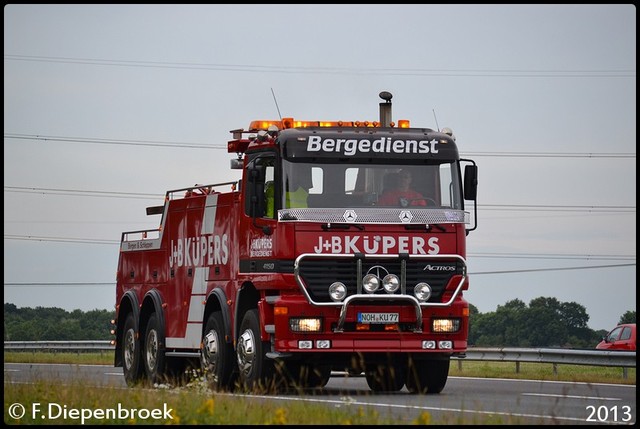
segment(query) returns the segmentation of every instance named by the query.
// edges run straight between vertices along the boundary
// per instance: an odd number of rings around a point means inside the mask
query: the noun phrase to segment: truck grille
[[[345,284],[348,291],[347,296],[358,293],[358,271],[356,258],[333,259],[329,258],[316,258],[310,256],[299,259],[298,274],[302,280],[311,299],[317,303],[332,303],[328,290],[331,284],[338,281]],[[466,268],[464,263],[459,260],[406,259],[406,283],[405,294],[413,296],[413,287],[420,282],[426,282],[432,287],[432,295],[428,302],[441,302],[442,295],[446,286],[454,275],[464,275]],[[401,262],[399,258],[390,259],[386,258],[367,258],[362,260],[361,276],[371,273],[394,274],[400,277],[401,273]],[[381,287],[375,294],[380,295],[388,295]],[[402,287],[394,294],[401,294]]]

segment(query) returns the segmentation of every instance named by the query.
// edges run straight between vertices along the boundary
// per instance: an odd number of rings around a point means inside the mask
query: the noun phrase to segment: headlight
[[[371,294],[373,293],[379,288],[380,284],[380,279],[376,276],[372,274],[367,274],[363,279],[363,287],[366,292]]]
[[[347,293],[347,288],[343,283],[339,282],[335,282],[330,285],[329,290],[329,294],[331,298],[334,302],[341,302],[345,297]]]
[[[322,329],[322,322],[320,318],[291,318],[289,321],[290,329],[294,332],[320,332]]]
[[[426,283],[424,282],[419,282],[414,288],[414,294],[419,301],[421,302],[425,302],[430,298],[432,291],[431,287]]]
[[[392,274],[387,274],[384,278],[382,282],[384,290],[389,293],[393,293],[395,292],[399,289],[400,283],[399,279],[396,275]]]
[[[460,328],[460,319],[455,318],[449,319],[437,319],[433,318],[432,321],[432,332],[437,333],[450,333],[457,332]]]

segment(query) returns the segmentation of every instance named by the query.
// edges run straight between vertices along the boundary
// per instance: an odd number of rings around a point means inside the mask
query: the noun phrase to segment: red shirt
[[[378,205],[395,206],[426,206],[426,201],[421,194],[413,190],[401,191],[403,190],[391,190],[386,192],[378,199]]]

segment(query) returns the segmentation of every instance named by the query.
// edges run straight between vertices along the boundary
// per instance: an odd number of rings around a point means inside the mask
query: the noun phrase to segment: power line
[[[227,149],[226,145],[208,145],[185,142],[167,142],[140,140],[125,140],[81,137],[50,136],[35,134],[4,133],[4,138],[13,139],[49,141],[66,142],[100,144],[141,146],[170,147],[197,149]],[[537,158],[621,158],[636,159],[636,153],[565,153],[543,152],[476,152],[474,153],[463,153],[462,156],[477,157],[487,156],[494,157]]]
[[[35,140],[57,142],[68,142],[98,144],[144,146],[190,148],[195,149],[227,149],[227,145],[208,145],[188,142],[184,142],[137,140],[128,140],[110,139],[87,137],[50,136],[38,134],[5,133],[4,138],[10,139]],[[462,153],[463,156],[476,157],[488,156],[493,157],[541,158],[623,158],[636,159],[636,153],[596,153],[592,152],[580,153],[536,152],[475,152],[473,153]]]
[[[469,276],[496,274],[505,274],[531,272],[543,272],[567,270],[579,270],[592,269],[611,268],[633,266],[637,264],[615,264],[611,265],[585,266],[572,267],[554,268],[531,269],[498,271],[476,272],[470,272]],[[47,286],[67,286],[71,287],[86,286],[112,286],[116,285],[116,282],[18,282],[11,283],[6,281],[3,286],[8,287],[25,287],[32,286],[36,287]]]
[[[77,137],[51,136],[32,134],[5,133],[4,138],[12,139],[49,141],[81,143],[98,144],[121,145],[143,146],[164,147],[171,147],[197,149],[227,149],[227,145],[209,145],[192,143],[178,142],[146,141],[148,140],[123,140],[113,139],[91,138]]]
[[[461,153],[462,156],[469,157],[481,157],[485,156],[496,157],[531,158],[631,158],[636,159],[636,153],[578,153],[530,152],[514,153],[516,152],[474,152],[472,153]]]
[[[109,191],[87,190],[63,189],[49,188],[5,186],[4,190],[8,192],[25,193],[50,194],[59,195],[89,196],[96,197],[123,198],[133,198],[137,199],[141,198],[146,199],[156,199],[163,198],[164,195],[157,194]]]
[[[84,143],[117,144],[170,147],[182,147],[210,149],[222,147],[200,145],[181,142],[163,142],[140,140],[121,140],[90,138],[32,135],[21,134],[5,134],[5,138],[32,139],[50,141],[68,141]],[[515,205],[493,204],[478,204],[479,208],[485,210],[516,211],[566,211],[611,212],[632,213],[636,210],[635,206],[586,206],[574,205],[570,206],[552,205]],[[103,197],[124,198],[161,198],[160,194],[153,194],[109,191],[21,187],[5,186],[5,191],[10,192]],[[620,158],[635,158],[636,154],[628,153],[587,153],[583,154],[557,153],[539,153],[479,152],[475,156],[549,157],[555,156],[559,157]],[[539,255],[531,254],[527,255],[501,254],[476,254],[475,257],[494,258],[562,259],[584,259],[627,260],[631,258],[635,261],[635,256],[615,255]],[[18,235],[5,235],[5,239],[93,244],[119,244],[119,241],[111,240],[59,237],[26,236]],[[503,273],[531,271],[506,271]]]
[[[556,212],[560,211],[575,212],[624,213],[632,213],[636,211],[636,206],[611,206],[579,205],[538,205],[494,204],[478,204],[478,208],[484,210],[515,211],[549,211]],[[51,194],[56,195],[90,196],[95,197],[128,198],[135,198],[156,199],[163,198],[165,195],[146,193],[137,193],[113,191],[86,190],[32,187],[4,186],[4,190],[8,192],[23,193]]]
[[[515,270],[497,271],[493,271],[470,273],[469,275],[502,274],[518,273],[531,272],[547,272],[551,271],[572,270],[578,270],[600,268],[627,267],[625,266],[636,266],[635,262],[634,264],[623,264],[607,265],[591,266],[573,267],[553,268],[531,269]]]
[[[580,77],[595,78],[600,77],[613,78],[636,77],[636,70],[565,70],[543,69],[539,70],[525,69],[442,69],[400,68],[358,68],[336,67],[319,67],[280,65],[276,66],[244,64],[227,64],[149,61],[67,57],[16,55],[5,54],[3,59],[16,61],[72,64],[126,67],[203,70],[235,72],[300,74],[319,74],[334,75],[338,74],[357,75],[414,76],[474,77],[512,77],[573,78]]]
[[[3,239],[32,241],[51,242],[79,243],[88,244],[100,244],[119,245],[120,241],[115,240],[99,239],[74,238],[64,237],[45,237],[41,236],[19,235],[11,235],[5,234]]]
[[[23,286],[114,286],[117,282],[21,282],[19,283],[4,283],[4,286],[12,287]]]
[[[636,211],[636,206],[612,206],[580,205],[530,205],[508,204],[478,204],[479,209],[489,210],[512,211],[525,211],[529,212],[534,211],[557,211],[580,212],[597,212],[632,213]]]
[[[467,255],[474,258],[518,259],[541,259],[564,260],[632,260],[636,260],[636,255],[607,255],[585,254],[553,254],[547,253],[543,254],[527,253],[501,253],[485,252],[475,253],[471,252]]]
[[[551,254],[547,253],[541,254],[530,253],[526,254],[508,253],[510,254],[502,253],[481,252],[477,253],[468,253],[475,258],[523,259],[546,259],[559,260],[559,259],[574,260],[636,260],[636,255],[606,255],[584,254]],[[43,241],[83,243],[96,244],[120,244],[121,241],[101,239],[87,239],[79,238],[57,237],[25,236],[17,235],[4,235],[4,239]]]

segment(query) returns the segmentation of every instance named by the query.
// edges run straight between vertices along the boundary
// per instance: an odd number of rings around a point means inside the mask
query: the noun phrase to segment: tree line
[[[115,317],[115,310],[93,310],[85,312],[80,310],[67,311],[56,307],[39,307],[33,308],[27,307],[19,308],[11,303],[4,303],[4,341],[64,341],[87,340],[109,340],[114,338],[109,332],[113,327],[111,322]]]
[[[515,299],[497,307],[495,312],[482,313],[478,312],[476,307],[470,304],[469,337],[468,341],[469,345],[481,347],[545,347],[584,348],[589,349],[594,348],[608,331],[590,329],[587,325],[589,318],[585,307],[574,302],[561,302],[555,298],[545,297],[539,297],[531,300],[528,306],[521,300]],[[627,311],[618,319],[618,324],[625,323],[636,323],[636,311]]]
[[[585,307],[574,302],[560,302],[556,298],[541,297],[531,300],[528,305],[518,299],[512,300],[497,308],[494,312],[480,313],[474,305],[470,303],[469,334],[468,342],[470,346],[486,347],[539,347],[594,348],[607,332],[606,330],[592,330],[587,325],[589,318]],[[63,341],[86,340],[109,340],[114,338],[110,333],[113,327],[111,322],[115,317],[115,311],[101,310],[84,311],[78,310],[68,311],[54,307],[19,308],[11,303],[4,303],[4,341]],[[618,323],[636,323],[636,311],[626,311],[620,318]]]

